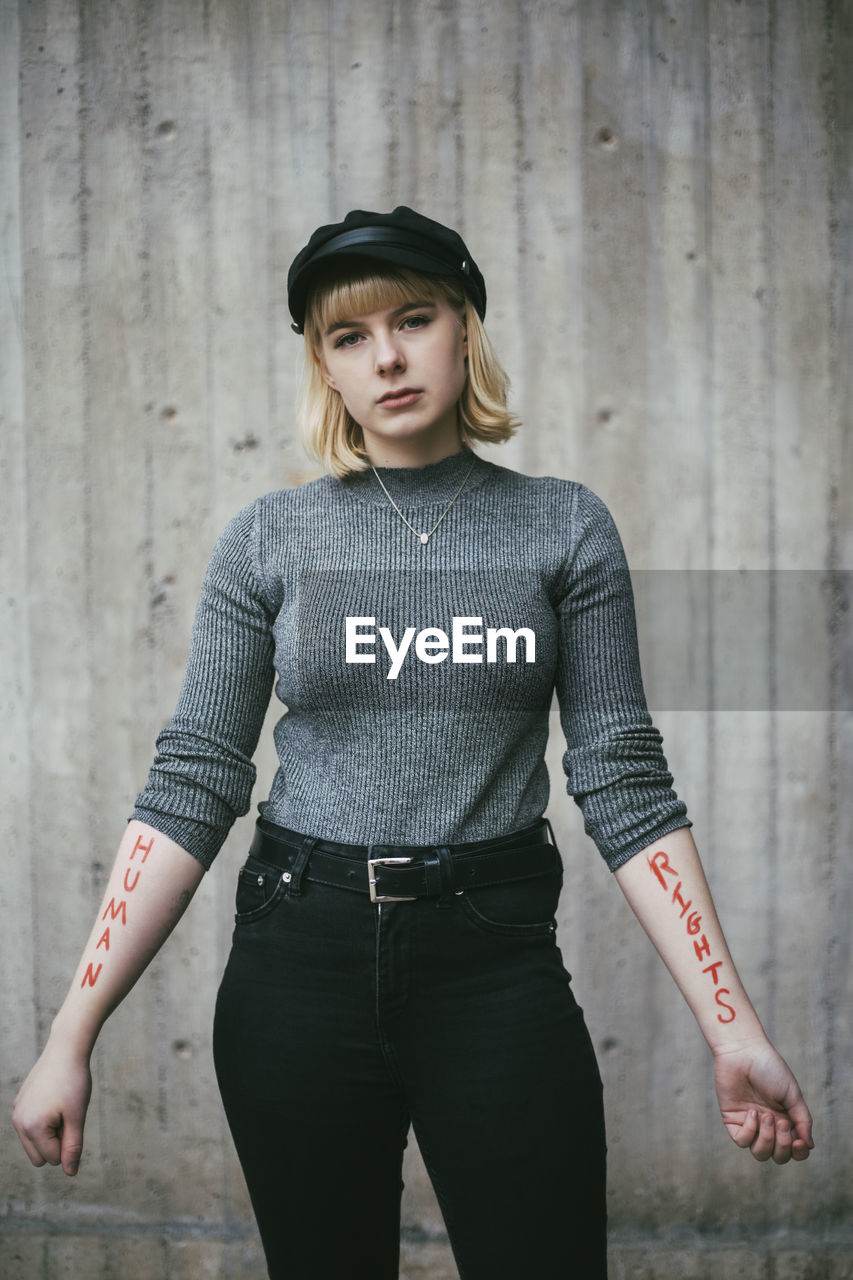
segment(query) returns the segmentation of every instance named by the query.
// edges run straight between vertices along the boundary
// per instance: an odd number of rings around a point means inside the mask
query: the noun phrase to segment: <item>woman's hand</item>
[[[756,1160],[763,1162],[771,1158],[778,1164],[807,1159],[813,1146],[811,1116],[792,1072],[767,1039],[751,1042],[745,1047],[720,1050],[714,1054],[715,1085],[723,1121],[736,1146],[749,1148]]]
[[[46,1164],[61,1165],[67,1175],[74,1176],[78,1169],[83,1147],[83,1130],[92,1087],[88,1055],[82,1055],[61,1047],[53,1047],[50,1041],[19,1091],[13,1107],[13,1124],[32,1164],[38,1167]]]

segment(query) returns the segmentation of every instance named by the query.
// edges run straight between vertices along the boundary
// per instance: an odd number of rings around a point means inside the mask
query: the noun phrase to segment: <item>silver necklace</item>
[[[371,469],[389,501],[401,519],[424,546],[428,543],[429,539],[442,522],[447,514],[462,492],[474,468],[476,461],[476,454],[461,484],[432,528],[427,532],[420,532],[410,523],[399,508],[376,471],[375,467],[371,463]]]

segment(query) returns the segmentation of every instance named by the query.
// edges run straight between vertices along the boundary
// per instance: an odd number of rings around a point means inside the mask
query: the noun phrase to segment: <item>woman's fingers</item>
[[[40,1167],[47,1163],[54,1166],[61,1165],[67,1175],[74,1176],[78,1170],[83,1148],[83,1130],[82,1117],[75,1118],[69,1115],[55,1120],[31,1123],[17,1116],[12,1120],[28,1158],[34,1166]]]
[[[771,1159],[777,1164],[787,1164],[792,1158],[803,1159],[807,1157],[809,1149],[805,1142],[798,1139],[795,1152],[795,1141],[793,1129],[787,1117],[778,1116],[769,1111],[763,1113],[757,1127],[757,1133],[750,1146],[750,1150],[755,1159],[761,1162]]]
[[[772,1158],[776,1164],[783,1164],[788,1162],[792,1157],[793,1135],[790,1123],[787,1119],[777,1117],[775,1121],[775,1144],[772,1154]]]
[[[60,1162],[60,1141],[57,1131],[58,1126],[52,1122],[46,1123],[28,1122],[26,1118],[13,1112],[13,1124],[28,1157],[34,1166],[41,1167],[46,1163],[57,1166]]]
[[[759,1112],[756,1107],[747,1112],[743,1121],[739,1126],[727,1125],[733,1141],[741,1148],[748,1149],[755,1159],[762,1163],[770,1159],[779,1164],[785,1164],[792,1160],[800,1161],[808,1158],[813,1143],[810,1137],[800,1137],[798,1131],[789,1118],[770,1111]]]
[[[764,1112],[759,1122],[757,1136],[749,1148],[755,1159],[761,1162],[765,1162],[772,1157],[775,1144],[775,1121],[772,1113]]]
[[[727,1126],[733,1141],[741,1148],[750,1148],[758,1132],[759,1122],[757,1110],[751,1110],[747,1114],[742,1124],[738,1127],[734,1127],[730,1121]]]
[[[78,1170],[83,1148],[83,1128],[82,1117],[66,1116],[61,1135],[61,1162],[63,1170],[68,1176],[75,1176]]]
[[[813,1132],[813,1122],[811,1114],[804,1100],[801,1095],[787,1108],[792,1122],[793,1136],[792,1158],[799,1160],[807,1158],[810,1150],[814,1147]]]

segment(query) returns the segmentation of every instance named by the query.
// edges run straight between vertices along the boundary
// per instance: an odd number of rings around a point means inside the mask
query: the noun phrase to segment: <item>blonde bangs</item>
[[[325,282],[321,279],[315,287],[308,304],[304,329],[306,337],[313,346],[319,346],[324,332],[334,325],[355,317],[419,302],[433,302],[440,296],[447,294],[436,279],[400,268],[389,268],[365,274],[364,265],[354,266],[349,274],[337,267],[334,276]]]

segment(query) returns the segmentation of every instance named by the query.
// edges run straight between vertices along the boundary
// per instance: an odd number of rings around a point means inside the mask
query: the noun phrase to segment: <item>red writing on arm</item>
[[[116,906],[115,898],[112,897],[101,918],[105,920],[108,914],[115,920],[120,916],[122,925],[126,925],[126,902],[122,899]]]
[[[665,851],[659,850],[647,858],[648,866],[664,890],[670,891],[665,876],[669,875],[677,881],[671,895],[671,903],[679,908],[679,917],[682,921],[687,916],[685,926],[687,934],[694,939],[693,948],[697,959],[700,963],[705,959],[711,959],[711,946],[705,934],[696,939],[701,927],[701,912],[691,911],[692,899],[685,900],[683,892],[683,882],[679,879],[677,870],[671,864]],[[727,988],[719,986],[718,970],[723,967],[723,961],[713,961],[701,970],[705,974],[710,974],[715,988],[715,1002],[730,1015],[717,1014],[718,1021],[725,1023],[734,1021],[736,1017],[736,1010],[720,997],[731,994]]]
[[[81,982],[81,988],[87,986],[94,987],[103,965],[99,963],[96,970],[93,970],[93,964],[90,962],[88,966]]]
[[[153,835],[146,846],[143,842],[141,836],[138,836],[133,849],[130,854],[130,858],[134,859],[138,853],[142,853],[141,861],[144,863],[153,846],[154,839]]]
[[[129,884],[128,880],[131,870],[130,866],[125,870],[124,883],[124,888],[127,893],[132,892],[135,888],[139,880],[141,873],[139,869],[136,870],[133,882]]]
[[[662,887],[666,890],[667,886],[663,873],[666,872],[673,876],[677,877],[677,872],[671,867],[666,851],[660,850],[647,859],[650,868],[657,878]]]
[[[672,901],[681,907],[680,918],[683,918],[692,904],[691,900],[685,902],[681,894],[682,884],[680,880],[673,891]]]
[[[693,944],[697,959],[701,961],[705,957],[710,957],[710,945],[705,935],[702,934],[701,939]]]
[[[122,898],[118,903],[113,895],[105,909],[101,918],[105,921],[108,916],[114,921],[118,920],[123,927],[127,925],[127,902]],[[137,855],[141,855],[140,862],[144,864],[153,846],[154,836],[146,844],[139,835],[129,856],[132,861]],[[89,962],[81,983],[81,987],[94,987],[103,967],[101,962],[94,968],[94,962]],[[141,873],[140,869],[136,867],[132,882],[130,878],[134,869],[129,866],[125,870],[123,884],[125,892],[130,893],[136,889]],[[110,925],[107,926],[95,945],[96,951],[102,948],[108,953],[110,949]]]
[[[718,1005],[722,1008],[727,1010],[730,1016],[725,1017],[721,1014],[717,1015],[718,1022],[725,1024],[735,1020],[736,1014],[734,1008],[721,999],[722,995],[730,995],[728,989],[721,987],[715,994],[715,998]]]

